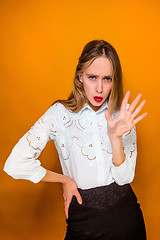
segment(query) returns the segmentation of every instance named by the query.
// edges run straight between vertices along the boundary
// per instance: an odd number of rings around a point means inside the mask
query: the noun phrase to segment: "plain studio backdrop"
[[[138,0],[132,1],[120,0],[82,0],[78,2],[71,0],[64,1],[44,0],[0,0],[1,29],[1,50],[0,67],[1,85],[0,89],[1,115],[1,129],[0,194],[0,237],[7,240],[43,240],[60,240],[64,238],[66,228],[62,190],[62,185],[58,183],[49,183],[41,182],[37,184],[24,180],[15,180],[7,175],[2,169],[6,160],[15,144],[21,138],[49,107],[54,100],[67,98],[72,88],[73,77],[78,59],[85,44],[94,39],[104,39],[113,45],[117,51],[121,61],[124,79],[124,91],[131,90],[131,95],[129,100],[130,104],[140,91],[147,100],[143,112],[148,111],[147,117],[137,124],[138,153],[135,178],[131,184],[137,196],[142,208],[146,225],[148,240],[158,240],[160,235],[159,221],[160,207],[159,208],[160,196],[159,179],[160,175],[159,152],[159,99],[160,95],[159,90],[159,57],[160,53],[159,49],[160,35],[159,31],[160,1],[156,0]],[[56,150],[53,141],[49,141],[39,157],[43,167],[61,174],[61,168]]]

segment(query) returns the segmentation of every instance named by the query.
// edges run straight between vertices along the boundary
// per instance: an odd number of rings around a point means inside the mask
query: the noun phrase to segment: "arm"
[[[72,199],[72,196],[75,195],[79,203],[81,203],[82,199],[78,190],[77,185],[75,181],[69,177],[46,169],[42,167],[40,162],[38,158],[40,154],[46,145],[49,140],[53,140],[56,141],[60,126],[59,127],[60,122],[58,119],[58,113],[55,108],[55,106],[51,106],[45,113],[30,129],[18,142],[13,148],[11,153],[6,161],[3,169],[7,174],[11,176],[15,179],[23,179],[28,180],[34,183],[37,183],[41,181],[48,182],[57,182],[62,183],[63,189],[63,195],[65,202],[65,214],[68,219],[68,211],[69,205]]]
[[[123,135],[123,136],[117,139],[111,140],[112,150],[113,162],[111,168],[112,175],[115,180],[116,183],[120,185],[124,185],[124,184],[132,182],[134,178],[135,172],[136,162],[137,152],[136,133],[135,127],[128,132],[124,134]]]
[[[65,215],[67,219],[68,217],[68,211],[70,203],[72,200],[73,195],[75,195],[79,204],[82,204],[82,198],[78,190],[76,182],[71,178],[62,174],[60,174],[47,170],[46,174],[42,180],[40,181],[51,182],[58,182],[62,183],[63,191],[64,205]]]
[[[131,92],[127,92],[122,103],[120,111],[118,116],[113,119],[110,115],[108,111],[105,112],[105,116],[107,120],[107,133],[110,139],[112,147],[112,154],[113,162],[111,168],[112,175],[116,182],[121,185],[132,182],[134,177],[136,161],[137,152],[136,137],[135,124],[146,116],[147,113],[142,114],[139,118],[134,119],[137,114],[138,114],[145,104],[145,100],[135,109],[136,106],[139,100],[140,100],[141,94],[139,94],[129,107],[127,110],[127,104],[130,93]],[[133,112],[134,109],[136,110]]]
[[[42,117],[39,118],[37,122],[35,122],[34,126],[31,127],[17,143],[12,150],[11,154],[9,156],[6,161],[3,169],[7,174],[11,176],[15,179],[23,179],[28,180],[34,183],[38,183],[46,174],[46,169],[42,167],[40,161],[37,159],[49,140],[55,140],[58,126],[57,125],[57,114],[54,106],[51,106],[45,113]]]
[[[41,180],[41,181],[48,182],[58,182],[64,184],[70,182],[71,178],[65,175],[61,174],[48,170],[46,170],[46,174],[45,175]]]
[[[112,147],[112,152],[113,164],[117,167],[121,165],[125,160],[125,155],[123,150],[122,137],[111,137],[110,139]]]

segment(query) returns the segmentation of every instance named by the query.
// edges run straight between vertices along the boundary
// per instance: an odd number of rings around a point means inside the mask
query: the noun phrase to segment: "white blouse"
[[[132,182],[134,177],[135,171],[137,152],[136,135],[136,131],[135,127],[126,133],[122,135],[122,140],[125,156],[125,161],[120,166],[116,167],[112,162],[112,147],[107,132],[107,121],[104,114],[104,110],[107,109],[108,103],[105,101],[98,111],[95,112],[88,104],[85,104],[84,108],[76,114],[68,110],[61,103],[56,103],[47,110],[24,135],[17,143],[12,150],[4,165],[4,171],[15,179],[25,179],[37,184],[46,174],[46,169],[42,167],[40,161],[37,159],[49,140],[53,140],[56,148],[58,152],[63,174],[68,176],[76,181],[78,188],[85,189],[105,185],[115,182],[120,185]],[[118,112],[111,117],[117,116],[119,112]]]

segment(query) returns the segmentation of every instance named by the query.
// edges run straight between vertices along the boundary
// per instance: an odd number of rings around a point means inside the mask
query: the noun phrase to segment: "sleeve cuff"
[[[31,182],[36,183],[40,182],[40,180],[44,177],[46,173],[46,169],[41,166],[39,167],[39,171],[35,174],[29,179]]]
[[[126,161],[126,157],[124,161],[121,165],[117,166],[115,166],[112,162],[112,167],[114,170],[115,171],[119,172],[119,171],[123,173],[126,169],[126,165],[127,165]]]

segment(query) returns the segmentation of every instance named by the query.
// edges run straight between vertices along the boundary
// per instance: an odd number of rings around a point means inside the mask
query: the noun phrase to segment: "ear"
[[[82,78],[82,73],[81,73],[77,76],[79,76],[79,81],[83,83]]]

